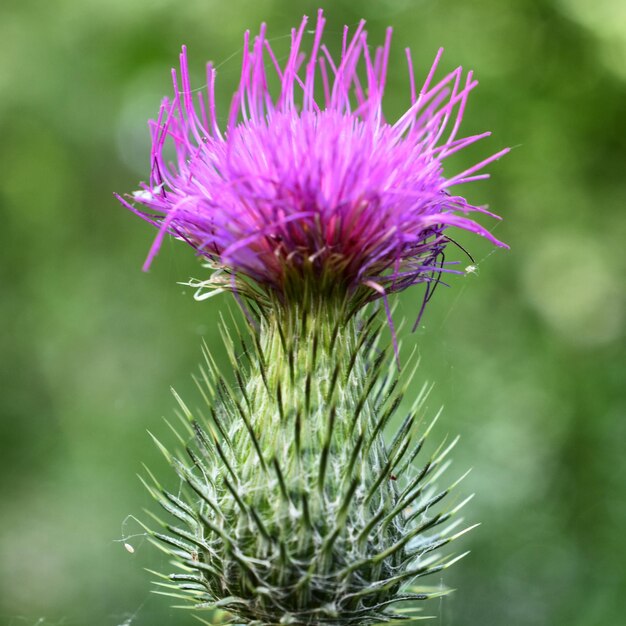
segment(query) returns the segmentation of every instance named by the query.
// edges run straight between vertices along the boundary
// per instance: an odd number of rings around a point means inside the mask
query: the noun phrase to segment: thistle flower
[[[508,151],[501,151],[449,179],[442,175],[445,158],[491,134],[457,137],[468,97],[477,82],[459,67],[436,83],[435,76],[441,49],[420,91],[416,91],[411,58],[407,49],[410,87],[410,107],[395,123],[386,122],[382,109],[392,29],[388,29],[384,46],[371,55],[363,20],[352,36],[344,29],[341,56],[334,60],[322,40],[325,21],[320,10],[309,56],[301,51],[308,18],[291,32],[291,48],[286,63],[281,67],[266,36],[265,24],[250,48],[249,33],[245,34],[241,79],[233,98],[225,133],[219,128],[215,100],[216,69],[208,63],[206,96],[191,89],[185,47],[180,56],[180,83],[174,69],[174,98],[163,102],[157,121],[152,123],[152,169],[149,183],[123,203],[160,229],[143,268],[147,270],[167,232],[191,244],[219,273],[200,287],[222,286],[249,293],[248,277],[262,290],[284,298],[290,281],[311,275],[316,285],[341,283],[358,300],[366,302],[418,283],[436,281],[443,271],[450,271],[443,261],[447,230],[451,225],[484,236],[498,246],[504,245],[467,214],[489,212],[452,193],[453,186],[489,176],[479,171]],[[170,141],[176,149],[177,163],[168,165],[164,152]],[[276,95],[270,92],[268,72],[277,76],[281,86]]]
[[[388,350],[379,348],[381,321],[365,305],[382,296],[388,313],[387,295],[417,283],[427,283],[426,298],[443,271],[454,271],[442,261],[449,226],[460,227],[502,244],[466,214],[486,211],[451,193],[452,186],[487,176],[477,172],[507,151],[503,150],[450,179],[442,176],[442,160],[488,134],[457,138],[466,101],[476,82],[459,68],[435,84],[434,77],[441,51],[418,94],[408,51],[411,105],[393,125],[384,121],[382,103],[390,46],[390,29],[383,47],[370,54],[363,21],[351,37],[345,29],[340,57],[335,61],[321,41],[325,21],[320,11],[308,59],[301,51],[307,19],[291,34],[291,51],[281,67],[266,37],[264,25],[251,47],[246,34],[241,77],[224,134],[218,126],[214,95],[215,69],[208,65],[206,102],[200,93],[194,105],[184,48],[181,57],[181,91],[174,71],[175,97],[164,103],[153,129],[151,181],[124,204],[160,229],[146,261],[148,267],[167,232],[190,243],[215,272],[200,288],[230,289],[247,304],[250,337],[239,341],[223,333],[235,378],[223,374],[205,349],[206,365],[197,381],[209,414],[190,410],[179,397],[181,427],[175,429],[181,450],[174,453],[156,441],[181,481],[181,493],[172,495],[150,471],[145,485],[171,518],[153,517],[165,530],[148,532],[171,557],[179,572],[164,576],[168,595],[189,600],[194,608],[225,609],[234,623],[261,625],[343,625],[370,624],[406,618],[406,603],[443,593],[415,585],[416,579],[441,571],[461,557],[440,554],[438,550],[467,531],[455,515],[468,499],[437,508],[452,489],[435,489],[454,443],[444,444],[419,466],[416,461],[431,427],[422,428],[426,386],[387,443],[385,439],[413,375],[400,382],[396,365],[388,366]],[[279,93],[271,95],[266,71],[268,63],[280,81]],[[163,153],[169,139],[175,145],[177,164],[167,164]]]

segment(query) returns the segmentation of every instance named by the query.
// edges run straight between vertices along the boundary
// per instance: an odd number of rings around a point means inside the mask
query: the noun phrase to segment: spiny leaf
[[[336,410],[335,406],[332,406],[329,412],[326,435],[321,452],[318,476],[318,488],[321,493],[324,488],[324,483],[326,475],[327,463],[329,453],[332,440],[336,416]]]
[[[164,445],[149,431],[147,431],[149,436],[151,437],[153,441],[156,445],[159,450],[163,455],[170,465],[172,464],[173,457]]]

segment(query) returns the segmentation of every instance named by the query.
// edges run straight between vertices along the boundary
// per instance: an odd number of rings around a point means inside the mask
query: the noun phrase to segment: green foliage
[[[493,253],[487,244],[455,237],[474,257],[478,272],[449,279],[451,289],[439,288],[416,334],[398,333],[421,356],[420,377],[436,382],[427,404],[446,410],[434,433],[461,433],[463,443],[453,453],[460,468],[473,467],[466,492],[477,492],[470,517],[484,524],[462,540],[471,557],[426,581],[458,588],[458,592],[424,605],[442,626],[605,626],[623,623],[626,614],[625,521],[626,517],[626,409],[623,272],[626,141],[626,24],[623,0],[454,0],[286,1],[66,0],[59,2],[0,0],[1,249],[0,418],[0,624],[59,626],[190,626],[197,623],[189,612],[169,610],[170,599],[151,595],[143,567],[169,571],[164,554],[150,548],[130,515],[153,503],[134,475],[143,460],[156,471],[159,462],[146,428],[165,441],[170,434],[159,419],[171,413],[170,384],[187,400],[196,397],[189,373],[197,366],[200,340],[208,342],[221,372],[231,371],[215,321],[229,300],[223,295],[199,304],[175,281],[208,276],[181,243],[165,241],[160,259],[146,276],[140,269],[153,234],[118,205],[111,192],[130,189],[149,173],[147,118],[156,114],[161,97],[172,92],[168,68],[176,64],[182,42],[188,45],[194,85],[202,86],[204,61],[215,60],[224,92],[218,107],[224,112],[240,73],[241,33],[267,21],[274,46],[288,48],[290,27],[305,13],[326,7],[331,51],[340,50],[342,27],[366,17],[372,43],[381,43],[388,24],[394,27],[385,113],[390,120],[407,109],[408,81],[403,47],[411,46],[417,75],[426,72],[439,45],[445,48],[442,70],[462,64],[480,81],[460,132],[493,131],[493,139],[449,164],[450,175],[504,145],[516,148],[490,170],[494,178],[473,188],[472,196],[504,217],[493,233],[511,245],[510,253]],[[401,296],[396,318],[413,322],[423,293],[418,289]],[[410,388],[387,428],[395,429],[420,388]],[[449,248],[448,259],[469,265],[462,252]],[[179,487],[158,475],[176,495]]]

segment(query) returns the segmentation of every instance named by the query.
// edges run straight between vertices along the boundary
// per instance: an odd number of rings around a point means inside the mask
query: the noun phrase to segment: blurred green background
[[[228,295],[198,304],[178,281],[204,276],[191,250],[169,241],[147,275],[139,270],[155,233],[113,200],[112,192],[132,191],[149,173],[147,122],[171,88],[169,72],[183,43],[188,44],[195,87],[201,86],[204,61],[216,61],[222,119],[238,76],[242,33],[266,20],[277,45],[304,14],[326,4],[328,44],[337,49],[342,25],[366,17],[372,43],[382,42],[386,25],[394,26],[387,104],[390,117],[401,112],[409,97],[403,47],[411,46],[418,76],[424,76],[439,45],[446,48],[442,69],[473,68],[481,84],[470,99],[464,130],[468,133],[490,129],[495,135],[448,164],[450,173],[510,144],[513,153],[489,168],[494,179],[462,190],[476,203],[487,203],[505,218],[495,233],[513,249],[493,253],[485,241],[458,236],[476,258],[477,272],[453,279],[451,289],[439,289],[417,333],[402,332],[406,352],[416,344],[423,359],[419,377],[437,382],[430,401],[431,413],[446,404],[435,437],[461,433],[450,478],[474,467],[463,488],[478,495],[467,511],[468,521],[483,522],[459,546],[473,552],[442,578],[458,592],[427,607],[441,626],[607,626],[623,624],[626,613],[626,454],[623,253],[626,236],[626,4],[621,0],[402,0],[311,2],[232,0],[4,0],[0,9],[0,243],[2,251],[0,441],[0,623],[9,625],[180,626],[196,623],[188,613],[171,610],[169,600],[153,594],[144,568],[164,565],[163,557],[146,542],[132,516],[152,505],[136,477],[143,461],[162,474],[167,473],[145,432],[147,428],[168,439],[162,417],[173,414],[172,385],[193,405],[198,398],[189,374],[196,371],[203,337],[226,366],[217,330],[218,313],[233,306]],[[402,295],[397,315],[413,322],[421,294],[419,288]]]

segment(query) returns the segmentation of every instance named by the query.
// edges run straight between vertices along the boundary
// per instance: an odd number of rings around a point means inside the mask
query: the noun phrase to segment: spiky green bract
[[[161,522],[166,530],[152,534],[173,557],[181,572],[168,577],[177,597],[187,597],[195,607],[226,609],[235,623],[273,624],[363,624],[384,622],[404,617],[394,603],[425,599],[442,593],[412,586],[416,579],[442,570],[459,557],[437,555],[437,550],[463,533],[451,517],[465,502],[440,510],[436,506],[450,490],[437,491],[433,485],[445,467],[450,445],[443,444],[428,460],[415,463],[429,429],[424,429],[420,419],[426,392],[424,387],[412,409],[386,444],[384,434],[411,380],[400,383],[392,356],[377,347],[381,327],[376,311],[368,316],[350,311],[347,299],[329,290],[322,299],[305,296],[285,307],[281,302],[258,311],[258,328],[253,328],[250,340],[238,345],[226,334],[225,339],[235,373],[234,383],[221,376],[209,353],[199,384],[208,406],[208,417],[196,416],[180,401],[186,432],[179,437],[186,449],[177,456],[159,445],[185,485],[180,495],[172,495],[154,480],[148,488],[176,522]]]

